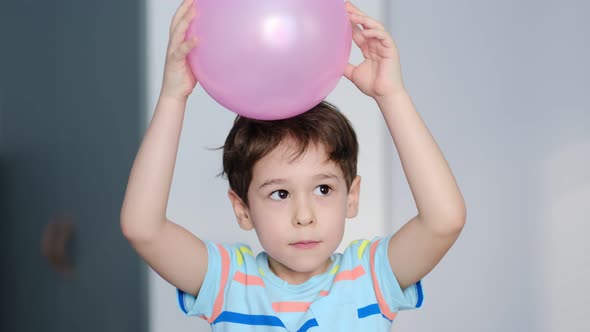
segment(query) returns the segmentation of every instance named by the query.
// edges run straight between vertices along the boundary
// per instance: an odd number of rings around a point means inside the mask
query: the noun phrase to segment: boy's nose
[[[312,209],[311,204],[304,199],[301,199],[298,203],[297,209],[294,220],[295,224],[301,226],[305,226],[314,223],[314,217]]]
[[[305,226],[313,223],[313,218],[311,217],[297,217],[296,220],[296,224],[298,225]]]

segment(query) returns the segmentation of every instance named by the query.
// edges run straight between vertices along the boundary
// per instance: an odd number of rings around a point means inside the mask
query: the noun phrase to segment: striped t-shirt
[[[399,310],[419,308],[423,299],[420,281],[402,291],[392,272],[387,257],[388,237],[372,240],[357,240],[352,242],[343,253],[333,253],[331,267],[323,274],[314,276],[302,284],[292,285],[277,277],[269,268],[267,254],[263,251],[255,257],[249,246],[240,244],[229,246],[206,242],[208,253],[208,270],[197,298],[178,289],[178,299],[181,310],[188,315],[200,316],[211,324],[213,331],[295,331],[299,332],[336,331],[390,331],[392,323]]]

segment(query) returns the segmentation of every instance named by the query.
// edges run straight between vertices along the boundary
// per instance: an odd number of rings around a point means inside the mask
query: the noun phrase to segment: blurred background
[[[355,5],[386,24],[399,45],[407,88],[453,169],[466,200],[468,212],[467,225],[455,246],[432,273],[424,279],[425,301],[422,309],[401,313],[394,323],[394,331],[590,331],[587,312],[590,307],[590,241],[590,96],[590,2],[579,0],[415,1],[357,0]],[[177,307],[175,289],[157,276],[138,258],[120,233],[119,213],[129,171],[158,97],[170,21],[179,1],[161,0],[50,1],[2,0],[0,4],[0,299],[0,331],[209,331],[208,325],[198,318],[185,318]],[[221,154],[211,149],[221,145],[235,117],[197,88],[188,105],[168,211],[169,218],[208,240],[249,243],[259,250],[254,233],[245,233],[238,228],[226,196],[227,182],[216,175],[221,171]],[[339,106],[352,122],[358,134],[361,148],[359,172],[363,178],[360,215],[349,222],[343,243],[393,232],[417,213],[399,161],[376,105],[344,79],[327,99]],[[354,46],[350,62],[359,63],[362,55]],[[48,244],[55,242],[66,243],[57,249]]]

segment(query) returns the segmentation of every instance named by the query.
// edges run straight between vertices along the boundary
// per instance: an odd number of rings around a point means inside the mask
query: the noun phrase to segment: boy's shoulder
[[[390,237],[376,237],[371,240],[365,239],[359,239],[351,241],[346,248],[342,254],[344,259],[355,261],[369,261],[376,253],[376,248],[380,245],[386,245]]]

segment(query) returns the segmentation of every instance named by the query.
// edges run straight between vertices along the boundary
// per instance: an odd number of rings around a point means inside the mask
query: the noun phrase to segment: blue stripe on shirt
[[[377,303],[363,307],[358,309],[357,308],[358,318],[365,318],[365,317],[381,313],[379,306]]]
[[[305,332],[309,329],[313,327],[319,326],[316,319],[314,318],[307,321],[307,322],[303,324],[299,330],[296,331],[298,332]]]
[[[420,308],[422,306],[423,302],[423,292],[422,288],[421,281],[418,281],[416,284],[418,298],[417,301],[416,308]]]
[[[242,314],[234,312],[224,311],[217,318],[213,323],[214,324],[225,322],[235,323],[247,325],[275,326],[281,327],[285,327],[281,320],[277,316],[259,315],[254,315]]]
[[[188,314],[188,312],[185,306],[184,299],[184,295],[185,293],[179,289],[177,290],[178,302],[180,305],[181,310],[186,314]]]

